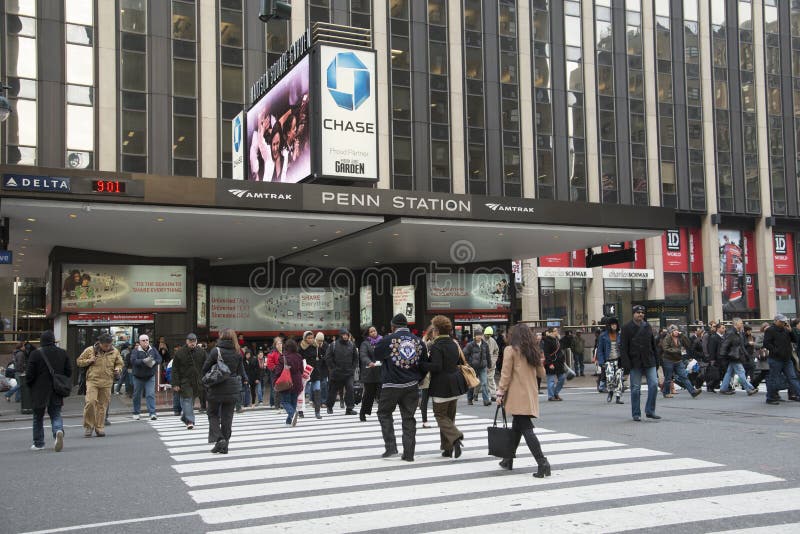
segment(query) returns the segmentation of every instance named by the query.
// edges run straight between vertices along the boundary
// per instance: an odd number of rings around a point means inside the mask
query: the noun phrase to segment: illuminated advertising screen
[[[372,325],[373,321],[373,307],[372,286],[364,286],[360,288],[360,297],[359,301],[360,303],[359,326],[363,330]]]
[[[283,183],[297,183],[311,175],[311,137],[309,117],[309,56],[301,60],[259,100],[247,111],[245,156],[249,161],[247,180]]]

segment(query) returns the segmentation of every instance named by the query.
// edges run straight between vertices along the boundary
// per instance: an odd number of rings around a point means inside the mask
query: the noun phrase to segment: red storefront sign
[[[110,314],[88,313],[86,314],[68,314],[68,323],[71,325],[81,324],[79,325],[108,324],[114,323],[119,324],[133,324],[154,323],[154,314]]]
[[[570,267],[570,251],[565,253],[538,257],[539,265],[541,267]]]
[[[758,272],[757,254],[756,252],[754,232],[752,231],[744,231],[743,236],[745,243],[745,272],[748,274],[757,274]]]
[[[692,272],[703,272],[702,249],[702,245],[700,229],[696,228],[679,228],[677,229],[667,230],[662,236],[662,251],[664,272],[673,272],[684,273],[688,272],[689,255],[692,259]],[[692,247],[691,254],[689,250],[690,242],[690,234]]]
[[[793,242],[794,235],[790,233],[775,232],[773,236],[774,266],[775,275],[795,275],[794,240]],[[776,284],[776,291],[778,289]]]

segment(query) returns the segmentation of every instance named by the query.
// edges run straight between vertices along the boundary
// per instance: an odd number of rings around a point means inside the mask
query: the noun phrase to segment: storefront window
[[[634,302],[640,302],[646,300],[647,296],[647,280],[640,280],[604,279],[604,304],[617,304],[618,314],[618,318],[621,323],[632,318],[631,309]]]
[[[775,284],[777,307],[777,312],[788,315],[793,316],[797,315],[797,296],[795,288],[796,276],[775,276]]]
[[[544,278],[539,278],[540,294],[540,317],[544,319],[549,318],[561,318],[562,324],[573,325],[588,324],[589,320],[586,313],[586,280],[573,278]]]

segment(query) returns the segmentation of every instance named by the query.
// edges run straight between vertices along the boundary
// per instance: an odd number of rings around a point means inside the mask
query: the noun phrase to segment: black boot
[[[502,460],[499,464],[503,469],[509,470],[509,471],[513,469],[513,458],[507,458]]]
[[[537,472],[533,473],[533,477],[538,478],[543,478],[551,475],[551,467],[548,461],[545,457],[537,458],[536,459],[538,467]]]
[[[321,405],[321,391],[313,391],[312,395],[315,413],[315,417],[318,419],[323,419],[320,413]]]

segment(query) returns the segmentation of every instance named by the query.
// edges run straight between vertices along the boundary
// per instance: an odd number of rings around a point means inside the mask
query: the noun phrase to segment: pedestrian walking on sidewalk
[[[641,421],[641,386],[642,376],[646,377],[648,388],[648,393],[645,408],[646,418],[661,419],[655,412],[658,392],[658,379],[656,365],[656,339],[652,327],[645,319],[645,307],[637,304],[633,309],[633,320],[623,326],[620,335],[620,363],[625,373],[630,375],[632,417],[634,421]]]
[[[374,326],[370,326],[365,333],[364,339],[360,346],[359,354],[361,366],[360,380],[364,385],[364,391],[360,409],[359,417],[362,422],[366,421],[366,416],[371,415],[374,402],[380,397],[381,387],[381,369],[379,365],[375,366],[375,347],[382,339]]]
[[[230,329],[223,329],[215,348],[208,355],[201,371],[201,376],[205,376],[220,357],[230,370],[230,375],[221,382],[209,387],[206,394],[209,431],[208,443],[214,443],[211,453],[227,454],[231,436],[235,405],[241,393],[242,385],[246,380],[242,357],[235,330]]]
[[[497,362],[500,356],[500,348],[494,337],[494,331],[493,327],[489,326],[484,329],[484,336],[489,349],[490,359],[490,365],[487,369],[487,381],[491,402],[496,401],[496,381],[495,374],[497,371]]]
[[[546,371],[547,379],[548,401],[563,401],[559,394],[564,385],[566,374],[565,364],[566,366],[565,356],[561,346],[558,329],[555,327],[550,327],[546,330],[542,345],[542,350],[545,358],[544,367]]]
[[[440,446],[443,457],[452,457],[459,458],[462,452],[463,444],[463,433],[455,426],[456,411],[458,398],[468,391],[467,385],[458,366],[461,362],[463,357],[459,344],[452,338],[452,324],[449,318],[439,315],[432,319],[432,324],[434,340],[429,347],[430,362],[427,367],[430,374],[429,394],[433,403],[433,410],[440,432]]]
[[[479,393],[482,395],[484,407],[491,404],[488,383],[488,369],[491,364],[489,345],[484,338],[483,333],[483,329],[479,326],[474,327],[474,340],[468,343],[463,350],[467,362],[475,371],[480,383],[472,390],[468,392],[468,404],[473,404],[473,399],[477,397]]]
[[[64,432],[61,412],[64,398],[53,391],[53,381],[50,369],[53,373],[71,377],[72,371],[68,355],[64,350],[56,346],[54,332],[47,330],[40,335],[40,348],[32,352],[28,359],[25,379],[31,391],[33,414],[33,444],[30,449],[36,451],[45,449],[43,418],[46,409],[51,421],[51,428],[55,442],[54,449],[58,453],[63,449]]]
[[[776,405],[781,400],[779,394],[780,377],[784,376],[789,388],[789,397],[800,396],[800,385],[792,356],[792,343],[799,343],[800,339],[791,328],[785,315],[779,314],[775,316],[773,325],[766,329],[763,344],[768,353],[769,374],[767,380],[767,404]]]
[[[134,349],[131,354],[131,362],[133,375],[134,391],[132,402],[133,420],[139,420],[142,394],[144,392],[150,420],[157,420],[155,396],[156,374],[158,367],[162,362],[162,356],[150,343],[148,335],[139,335],[139,347]]]
[[[172,389],[179,395],[182,413],[181,419],[189,430],[193,429],[195,424],[194,407],[194,399],[198,397],[199,392],[203,389],[200,371],[207,357],[206,352],[198,345],[196,333],[189,333],[185,345],[176,351],[172,363],[171,379]]]
[[[512,328],[510,336],[510,345],[504,349],[503,364],[497,395],[497,402],[505,407],[506,412],[512,415],[512,428],[515,433],[515,450],[523,436],[537,464],[537,470],[532,476],[539,478],[550,476],[551,467],[543,452],[539,441],[535,434],[532,418],[539,418],[537,376],[545,375],[545,369],[541,362],[538,351],[534,350],[535,338],[529,327],[524,324],[517,324]],[[513,458],[505,458],[500,462],[500,466],[510,471],[513,467]]]
[[[327,413],[332,415],[337,393],[344,387],[344,400],[346,404],[346,415],[356,415],[354,408],[354,379],[355,371],[359,365],[359,359],[358,350],[351,340],[349,331],[341,329],[338,338],[328,346],[325,358],[327,366],[330,371],[330,381],[327,402]]]
[[[722,342],[720,349],[720,356],[726,364],[727,369],[720,387],[720,393],[724,395],[736,394],[731,384],[734,374],[738,376],[740,382],[746,390],[748,395],[756,394],[759,391],[751,385],[747,378],[745,371],[744,364],[749,358],[746,348],[748,341],[745,336],[744,325],[743,320],[739,318],[734,318],[732,322],[732,327]]]
[[[304,367],[303,358],[298,352],[298,345],[296,341],[290,338],[284,343],[284,351],[275,368],[275,375],[279,377],[285,368],[289,367],[292,383],[292,387],[285,391],[280,392],[280,401],[286,413],[286,425],[292,427],[296,426],[299,414],[297,408],[297,403],[298,397],[304,388],[303,381],[303,377]]]
[[[110,401],[112,386],[119,377],[123,366],[123,362],[120,353],[112,344],[113,338],[109,333],[103,333],[98,336],[97,341],[92,347],[86,348],[77,360],[77,365],[86,369],[86,389],[83,424],[84,428],[84,437],[92,437],[93,432],[99,437],[105,437],[105,422],[107,409]]]

